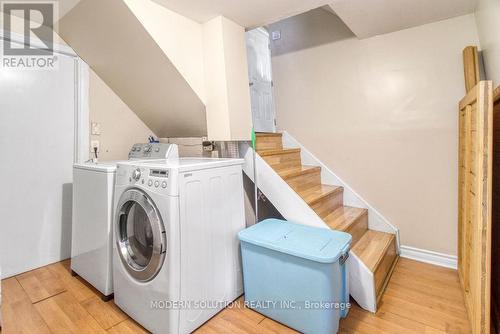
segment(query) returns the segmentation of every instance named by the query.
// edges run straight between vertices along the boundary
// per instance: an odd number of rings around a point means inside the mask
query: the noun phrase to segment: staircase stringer
[[[257,154],[255,156],[255,162],[257,173],[257,183],[258,187],[286,220],[296,223],[316,227],[330,229],[327,225],[301,197],[278,175],[274,169],[270,166]],[[243,169],[246,175],[254,182],[254,172],[253,167],[254,151],[251,146],[246,143],[243,143],[239,146],[246,163],[245,162]]]
[[[351,251],[347,262],[349,270],[349,284],[350,294],[355,301],[364,309],[370,312],[375,313],[377,309],[377,301],[374,283],[374,275],[354,252]]]

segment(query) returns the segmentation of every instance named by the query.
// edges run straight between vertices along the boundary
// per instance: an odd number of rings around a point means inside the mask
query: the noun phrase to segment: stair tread
[[[394,234],[387,233],[371,230],[367,230],[361,238],[351,249],[372,272],[375,272],[384,256],[392,241],[393,243],[395,238]]]
[[[291,153],[300,152],[300,148],[289,148],[285,149],[278,149],[264,150],[260,150],[258,151],[259,155],[263,156],[267,156],[274,155]]]
[[[324,218],[325,223],[331,228],[335,230],[344,231],[348,230],[355,221],[360,217],[368,212],[368,209],[346,206],[342,206],[337,209]]]
[[[286,179],[294,177],[300,175],[302,175],[315,172],[319,170],[320,172],[321,168],[322,167],[315,166],[311,166],[301,165],[303,166],[284,169],[278,172],[279,175],[284,179]]]
[[[299,192],[299,194],[304,200],[308,205],[312,205],[321,199],[333,193],[344,190],[342,187],[321,184],[317,186],[312,187]]]
[[[281,137],[282,135],[282,133],[275,133],[261,132],[257,132],[256,135],[256,137]]]

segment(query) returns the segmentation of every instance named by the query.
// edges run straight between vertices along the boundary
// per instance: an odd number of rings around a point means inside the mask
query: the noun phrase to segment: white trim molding
[[[457,256],[440,253],[436,252],[402,245],[400,248],[400,257],[411,259],[417,261],[435,265],[439,266],[453,269],[457,270]]]
[[[76,163],[81,163],[86,161],[89,159],[90,149],[90,107],[89,103],[90,87],[90,67],[80,58],[75,58],[75,72],[76,76],[75,85],[75,157],[74,159]]]

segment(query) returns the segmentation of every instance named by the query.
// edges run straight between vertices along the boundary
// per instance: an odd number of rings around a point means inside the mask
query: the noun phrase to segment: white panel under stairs
[[[207,134],[205,105],[196,93],[123,0],[82,0],[58,22],[60,35],[99,76],[138,116],[158,137],[201,137]]]
[[[244,143],[243,152],[247,162],[244,172],[257,184],[259,188],[282,215],[289,221],[322,228],[329,228],[350,233],[353,238],[349,260],[350,282],[350,293],[360,306],[372,312],[376,312],[378,303],[390,278],[399,255],[398,231],[349,187],[299,144],[289,134],[265,133],[257,133],[256,149],[258,154],[254,157],[253,149]],[[253,159],[255,159],[256,181],[254,180]],[[308,165],[301,165],[306,160]],[[283,143],[289,146],[284,148]]]

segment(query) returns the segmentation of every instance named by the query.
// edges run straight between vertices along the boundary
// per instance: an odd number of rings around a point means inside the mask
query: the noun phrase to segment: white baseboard
[[[457,269],[457,256],[450,255],[427,250],[420,249],[408,246],[400,246],[400,257],[406,258],[421,262],[427,263],[453,269]]]

